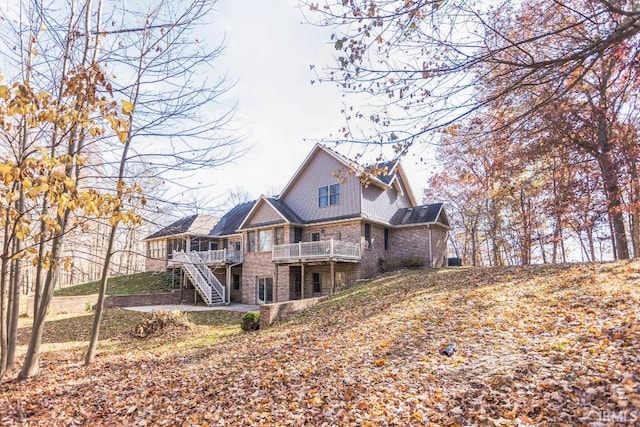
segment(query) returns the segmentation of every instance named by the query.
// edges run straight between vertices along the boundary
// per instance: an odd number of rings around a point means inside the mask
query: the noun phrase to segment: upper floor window
[[[247,251],[249,252],[253,252],[256,250],[255,245],[255,231],[249,231],[247,234]]]
[[[340,201],[340,188],[339,184],[335,184],[327,186],[321,187],[318,190],[319,207],[325,207],[334,205],[338,205]]]
[[[365,249],[367,249],[371,248],[372,241],[371,236],[371,228],[370,224],[366,223],[364,225],[364,235],[365,245]]]
[[[260,230],[258,236],[258,250],[261,251],[270,251],[272,247],[272,237],[271,230]]]
[[[284,236],[285,236],[283,227],[277,227],[279,228],[275,228],[275,244],[277,245],[281,245],[285,243],[284,240]]]

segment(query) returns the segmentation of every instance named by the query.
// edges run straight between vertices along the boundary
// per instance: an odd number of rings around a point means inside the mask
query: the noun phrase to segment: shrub
[[[422,258],[413,254],[410,254],[407,259],[407,267],[412,268],[423,267],[425,266],[425,262],[424,258]]]
[[[257,312],[249,312],[244,315],[242,319],[241,326],[242,330],[246,332],[259,330],[259,322],[260,314]]]

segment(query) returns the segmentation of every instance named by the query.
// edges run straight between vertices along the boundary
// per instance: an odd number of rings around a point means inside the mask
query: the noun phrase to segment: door
[[[258,304],[268,304],[273,302],[273,281],[272,277],[262,277],[257,279],[257,295],[256,299]]]
[[[302,270],[300,266],[291,266],[289,271],[290,273],[290,291],[289,300],[297,300],[301,299]]]

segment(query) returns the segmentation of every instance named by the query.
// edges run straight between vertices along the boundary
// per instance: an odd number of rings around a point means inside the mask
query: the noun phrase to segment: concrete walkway
[[[212,306],[212,307],[201,305],[200,306],[183,304],[177,305],[157,305],[143,306],[121,307],[126,310],[143,312],[162,311],[173,311],[177,310],[182,312],[205,311],[227,311],[240,312],[259,311],[259,306],[246,304],[232,303],[228,305]]]

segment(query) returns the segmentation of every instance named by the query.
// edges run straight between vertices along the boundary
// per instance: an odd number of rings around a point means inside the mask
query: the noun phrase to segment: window
[[[241,276],[238,274],[234,274],[233,277],[233,289],[236,290],[240,290]]]
[[[311,240],[312,242],[316,242],[320,241],[320,233],[318,232],[313,232],[315,233],[311,233]]]
[[[364,227],[364,232],[365,248],[367,248],[367,249],[371,247],[371,228],[370,224],[365,224]]]
[[[218,250],[218,242],[212,241],[210,242],[209,243],[209,249],[212,250]]]
[[[321,187],[319,188],[318,193],[319,207],[325,207],[329,206],[338,205],[340,201],[339,193],[340,191],[339,184],[333,184],[333,185]]]
[[[272,247],[272,237],[271,230],[260,230],[258,236],[258,250],[261,251],[270,251]]]
[[[275,245],[280,245],[284,244],[284,229],[283,227],[279,227],[275,229]]]
[[[241,243],[240,241],[236,241],[235,243],[234,241],[234,249],[235,251],[239,251],[243,250],[241,248]]]
[[[149,257],[158,259],[166,257],[166,246],[164,241],[155,241],[151,242],[148,242],[148,255]]]
[[[320,273],[313,273],[313,292],[316,293],[321,293],[321,282]]]
[[[294,242],[292,243],[297,243],[302,241],[302,236],[303,232],[302,228],[296,227],[294,230]]]
[[[384,231],[384,249],[387,250],[389,249],[389,229],[385,228]]]
[[[256,249],[255,244],[255,231],[249,231],[247,235],[247,251],[250,252],[255,252]]]

